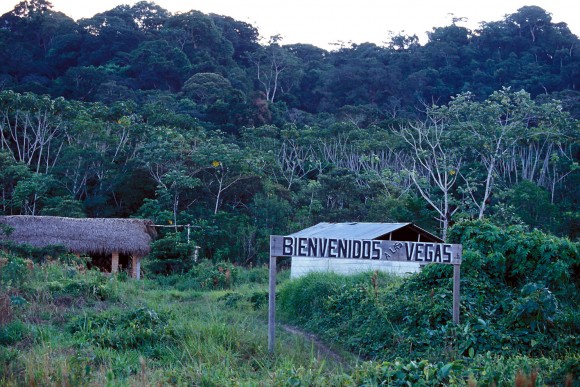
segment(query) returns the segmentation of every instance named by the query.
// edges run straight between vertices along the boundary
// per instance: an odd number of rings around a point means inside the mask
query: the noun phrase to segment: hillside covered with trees
[[[152,219],[160,232],[143,264],[143,280],[130,281],[125,270],[112,274],[99,269],[98,259],[69,253],[64,246],[35,247],[6,240],[12,229],[0,223],[0,385],[176,385],[369,386],[373,385],[486,386],[577,386],[580,379],[580,259],[578,238],[580,222],[580,41],[564,23],[553,23],[549,11],[530,5],[471,31],[457,24],[433,28],[425,45],[416,36],[392,35],[384,46],[367,43],[338,46],[330,51],[306,44],[283,45],[280,36],[262,38],[257,27],[225,16],[194,11],[173,14],[149,1],[121,6],[76,22],[44,0],[25,0],[0,18],[0,214]],[[345,276],[317,272],[291,281],[283,260],[277,283],[278,315],[290,333],[278,326],[275,355],[267,347],[269,236],[288,234],[321,222],[413,222],[452,243],[462,244],[460,324],[452,322],[453,275],[451,265],[428,265],[419,273],[403,277],[376,272]],[[321,357],[319,342],[331,346]]]
[[[81,217],[148,217],[158,224],[191,225],[191,244],[186,244],[183,228],[164,229],[167,238],[182,237],[180,244],[169,246],[159,239],[151,270],[162,273],[186,269],[193,244],[200,245],[202,257],[248,265],[265,263],[269,235],[289,233],[322,221],[414,222],[444,237],[448,228],[461,219],[488,219],[498,225],[519,225],[578,239],[580,78],[579,40],[564,23],[553,23],[548,10],[526,5],[502,20],[486,22],[473,31],[455,24],[431,29],[428,42],[422,45],[416,36],[393,35],[387,45],[354,44],[329,51],[307,44],[282,45],[278,36],[263,41],[256,26],[224,16],[195,11],[173,14],[149,1],[120,7],[77,21],[56,10],[45,0],[26,0],[0,18],[0,215],[30,214]]]

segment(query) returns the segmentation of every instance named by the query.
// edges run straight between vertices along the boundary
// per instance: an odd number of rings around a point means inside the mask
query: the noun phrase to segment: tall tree
[[[454,122],[458,139],[463,138],[465,145],[469,147],[478,161],[485,168],[481,179],[470,173],[462,174],[468,187],[468,191],[478,211],[478,218],[483,219],[495,187],[498,173],[498,164],[507,158],[512,149],[519,144],[525,143],[538,136],[550,137],[562,135],[565,130],[568,117],[557,103],[539,104],[532,100],[529,93],[522,91],[514,92],[507,88],[493,93],[485,102],[474,102],[472,93],[466,93],[459,95],[450,102],[448,108],[444,110]],[[479,192],[478,185],[482,188]]]
[[[449,119],[440,108],[434,107],[427,110],[427,118],[423,121],[411,122],[396,129],[396,133],[406,142],[410,149],[413,162],[409,171],[412,181],[420,194],[438,214],[441,227],[442,239],[446,239],[452,217],[460,208],[454,196],[457,181],[462,163],[462,156],[460,150],[455,146],[453,135],[450,129]]]
[[[62,148],[65,129],[67,123],[66,116],[74,113],[71,104],[62,97],[53,100],[46,96],[40,97],[30,93],[21,94],[3,90],[0,94],[0,148],[11,154],[15,161],[23,162],[36,172],[47,172],[56,164]]]
[[[223,204],[226,197],[226,193],[231,191],[239,185],[257,177],[264,166],[260,159],[252,157],[249,153],[235,144],[225,142],[219,138],[214,138],[205,143],[204,146],[199,148],[194,157],[200,169],[199,176],[207,191],[215,198],[213,202],[213,211],[216,215]],[[240,195],[231,195],[230,198],[234,208],[237,203],[241,203]]]
[[[191,70],[191,63],[183,51],[176,47],[172,47],[164,40],[150,40],[142,43],[134,50],[126,56],[124,61],[129,67],[125,73],[135,78],[137,88],[145,90],[153,89],[160,90],[168,90],[174,92],[180,90],[184,80],[187,78]]]
[[[279,94],[288,92],[299,83],[302,72],[299,60],[288,50],[279,44],[281,37],[277,35],[270,38],[269,45],[249,55],[249,57],[255,68],[256,79],[268,102],[274,102]]]

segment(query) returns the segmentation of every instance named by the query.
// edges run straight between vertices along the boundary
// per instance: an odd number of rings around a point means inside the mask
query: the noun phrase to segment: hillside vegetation
[[[0,214],[56,215],[78,217],[147,217],[159,224],[192,225],[190,239],[201,247],[200,257],[254,266],[267,262],[268,235],[293,232],[321,221],[413,222],[445,238],[448,227],[461,219],[488,218],[501,225],[520,224],[574,239],[578,237],[578,214],[579,62],[578,39],[563,23],[552,23],[549,12],[534,6],[525,6],[501,20],[486,22],[473,32],[456,24],[433,28],[424,46],[413,36],[392,36],[383,47],[372,44],[349,45],[328,51],[306,44],[282,45],[279,36],[264,40],[255,26],[224,16],[195,11],[173,14],[148,1],[120,7],[75,22],[43,0],[25,0],[0,18]],[[171,241],[180,236],[180,250],[157,256],[156,273],[189,269],[190,263],[178,263],[189,256],[185,228],[162,229]]]
[[[574,386],[580,381],[578,272],[580,268],[578,244],[536,231],[530,235],[517,226],[503,230],[490,224],[477,222],[458,225],[451,230],[451,237],[466,248],[462,269],[461,324],[451,323],[452,275],[447,265],[429,265],[420,273],[403,279],[377,272],[345,277],[329,274],[312,274],[291,282],[285,272],[280,276],[278,313],[284,322],[298,325],[317,334],[341,355],[326,358],[310,342],[279,329],[274,355],[267,352],[267,268],[244,269],[225,263],[202,263],[186,274],[134,281],[122,273],[114,277],[86,268],[86,261],[73,255],[44,256],[38,251],[25,260],[12,250],[0,252],[1,277],[0,308],[0,381],[2,385],[329,385],[345,386],[386,384],[391,385],[520,385],[534,381],[535,385]]]
[[[424,45],[415,36],[391,35],[383,46],[368,43],[337,46],[332,52],[306,44],[284,45],[280,36],[261,37],[257,27],[228,17],[195,11],[173,14],[149,1],[120,6],[76,22],[44,0],[25,0],[0,18],[0,214],[152,219],[160,233],[142,267],[143,281],[131,281],[124,272],[111,277],[97,260],[67,254],[62,247],[35,248],[0,242],[0,385],[436,385],[579,385],[579,273],[580,127],[580,42],[564,23],[553,23],[549,11],[529,5],[471,31],[458,22],[432,29]],[[270,235],[286,235],[320,222],[412,222],[452,243],[463,243],[461,325],[451,325],[451,273],[445,265],[428,266],[419,274],[403,279],[373,272],[351,278],[317,274],[292,282],[281,272],[279,313],[284,322],[317,334],[340,356],[323,359],[315,345],[298,336],[280,331],[275,356],[266,352],[267,267]]]

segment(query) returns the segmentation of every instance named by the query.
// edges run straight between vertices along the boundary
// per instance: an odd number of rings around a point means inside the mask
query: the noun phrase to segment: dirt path
[[[296,327],[288,325],[282,324],[281,327],[286,331],[295,335],[301,336],[312,343],[317,352],[317,358],[321,359],[325,358],[329,358],[335,361],[348,368],[351,368],[351,365],[339,354],[326,345],[315,335],[311,333],[306,332]]]

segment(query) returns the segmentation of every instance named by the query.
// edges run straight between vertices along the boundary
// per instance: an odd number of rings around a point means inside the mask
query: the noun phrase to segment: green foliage
[[[25,163],[17,162],[8,151],[2,150],[0,153],[0,186],[2,187],[2,191],[0,199],[0,205],[2,209],[2,214],[10,214],[14,203],[13,198],[14,190],[19,181],[29,177],[31,173]]]
[[[184,241],[181,233],[175,232],[171,232],[151,243],[151,251],[146,262],[146,267],[154,274],[159,274],[166,275],[172,273],[183,273],[191,269],[194,264],[194,255],[196,247],[195,243],[191,241],[188,243]]]
[[[229,80],[218,74],[212,73],[196,73],[185,82],[182,89],[190,97],[197,102],[202,103],[213,103],[217,100],[224,97],[229,93],[232,86]]]
[[[18,342],[22,340],[30,334],[28,326],[19,320],[14,320],[4,325],[0,326],[0,345],[5,346],[13,345]]]
[[[4,288],[19,287],[24,284],[28,277],[29,273],[28,267],[32,262],[26,260],[17,256],[6,254],[0,251],[0,288]]]
[[[400,285],[376,286],[377,281],[367,278],[359,282],[353,277],[344,278],[334,275],[314,274],[291,281],[280,287],[278,298],[282,316],[289,321],[302,325],[326,338],[366,358],[392,360],[398,357],[407,357],[438,361],[451,361],[463,358],[469,359],[488,351],[506,356],[515,352],[535,357],[547,354],[554,356],[573,350],[578,343],[578,320],[573,316],[578,310],[577,285],[574,275],[577,258],[577,244],[536,231],[526,232],[520,227],[499,228],[487,222],[464,222],[456,225],[451,231],[451,237],[463,244],[464,251],[461,269],[461,325],[457,326],[452,323],[452,267],[447,265],[427,265],[421,272],[408,277]]]
[[[86,264],[86,257],[81,258],[69,253],[65,247],[61,245],[50,245],[43,247],[35,247],[28,244],[18,244],[10,241],[0,240],[0,246],[5,249],[18,256],[26,257],[37,263],[43,263],[47,260],[59,260],[71,264]]]
[[[331,374],[325,373],[323,369],[324,365],[313,359],[309,365],[305,366],[297,366],[284,364],[275,374],[275,379],[276,383],[273,385],[286,387],[297,386],[353,386],[353,380],[351,376],[345,373],[341,373],[339,372]]]
[[[3,317],[9,312],[13,318],[0,324],[0,378],[3,384],[50,384],[56,382],[76,384],[188,384],[229,385],[233,383],[280,385],[463,385],[470,381],[484,385],[514,385],[515,381],[533,377],[541,385],[561,385],[578,378],[577,334],[578,330],[577,306],[553,293],[559,307],[553,315],[553,327],[548,321],[550,298],[542,284],[533,284],[523,292],[505,293],[505,286],[495,292],[509,299],[502,310],[487,307],[497,296],[479,303],[477,295],[490,292],[468,275],[469,285],[463,284],[462,325],[438,322],[450,308],[448,271],[428,266],[421,274],[403,280],[378,273],[367,273],[351,277],[331,276],[318,275],[281,283],[278,299],[293,313],[312,313],[311,319],[293,315],[293,322],[302,323],[335,346],[349,349],[363,357],[374,357],[376,361],[366,362],[345,356],[338,366],[330,356],[325,359],[311,343],[284,332],[277,333],[276,357],[267,353],[265,314],[268,296],[264,281],[266,270],[258,268],[255,273],[240,274],[227,292],[182,290],[175,289],[193,278],[203,279],[220,272],[218,265],[208,265],[195,276],[177,275],[157,278],[158,283],[148,280],[122,282],[56,261],[35,266],[19,288],[11,288],[10,311],[3,306]],[[81,302],[95,299],[86,297],[88,283],[108,285],[117,296],[94,303]],[[534,309],[526,308],[520,319],[529,317],[533,321],[546,321],[547,330],[530,329],[529,324],[512,323],[511,316],[531,300],[537,303]],[[318,286],[324,290],[324,298],[316,292]],[[312,299],[299,298],[302,290]],[[316,308],[299,305],[316,302]],[[280,308],[279,317],[287,312]]]
[[[78,218],[82,218],[86,217],[83,206],[81,202],[71,197],[60,196],[45,198],[44,206],[41,211],[41,215],[46,216],[56,216]]]
[[[46,284],[47,289],[51,292],[54,297],[70,296],[75,297],[82,297],[86,299],[107,300],[114,296],[114,291],[109,283],[108,279],[99,273],[98,275],[73,278],[66,278],[55,281],[51,281]]]
[[[516,299],[514,303],[513,308],[508,317],[514,325],[520,325],[529,326],[532,330],[545,331],[548,326],[553,326],[553,322],[558,310],[558,303],[556,297],[546,288],[542,284],[534,283],[530,283],[523,286],[520,292],[521,294],[520,298]]]
[[[37,297],[52,300],[56,303],[71,304],[77,303],[86,304],[92,304],[97,301],[111,300],[117,297],[115,284],[101,272],[86,269],[87,259],[70,254],[66,254],[53,261],[47,260],[42,263],[22,258],[17,255],[0,253],[0,290],[9,294],[10,304],[4,314],[9,320],[13,314],[23,313],[30,308],[31,304]]]
[[[169,323],[172,315],[167,312],[159,312],[146,308],[138,308],[133,310],[122,310],[91,313],[86,315],[73,318],[68,325],[68,329],[73,335],[79,344],[87,342],[101,348],[109,348],[117,350],[138,349],[148,354],[160,341],[167,341],[174,337]]]
[[[22,3],[0,18],[0,115],[0,214],[108,217],[144,216],[163,224],[192,224],[191,237],[200,247],[200,263],[193,262],[194,243],[186,243],[185,232],[161,234],[144,266],[157,283],[137,289],[127,277],[108,278],[86,269],[86,261],[67,254],[62,247],[35,248],[2,242],[0,253],[0,284],[16,321],[58,323],[71,318],[61,310],[124,300],[133,312],[89,317],[104,333],[123,318],[145,328],[121,349],[103,345],[86,330],[89,344],[69,359],[70,348],[43,346],[37,357],[1,352],[0,380],[34,385],[91,383],[208,385],[255,382],[254,376],[239,377],[227,366],[217,369],[206,364],[249,364],[264,379],[254,383],[327,385],[354,384],[350,376],[319,371],[324,367],[309,362],[272,365],[258,342],[244,340],[240,330],[216,323],[195,334],[181,323],[185,347],[152,348],[148,332],[163,332],[152,315],[144,312],[116,288],[128,289],[138,301],[149,286],[175,287],[169,293],[155,292],[147,302],[200,302],[202,291],[266,285],[269,234],[287,234],[321,221],[414,222],[430,231],[441,227],[421,197],[421,189],[431,191],[434,206],[451,197],[439,218],[486,216],[496,222],[458,222],[450,231],[449,240],[463,244],[461,326],[450,325],[451,266],[433,265],[399,283],[372,274],[347,279],[316,277],[286,283],[280,290],[281,314],[368,358],[387,358],[381,370],[371,367],[372,383],[401,381],[415,383],[439,380],[439,372],[461,356],[476,364],[473,379],[484,384],[510,384],[525,362],[528,357],[512,361],[514,351],[537,359],[546,354],[561,360],[578,345],[580,267],[578,243],[578,98],[575,88],[578,70],[578,38],[540,7],[526,6],[498,21],[483,23],[476,33],[454,24],[433,29],[425,45],[412,36],[393,36],[388,45],[354,44],[330,52],[305,44],[281,45],[279,36],[260,46],[256,27],[226,17],[193,11],[174,15],[150,2],[121,6],[77,22],[52,9],[47,0]],[[457,180],[442,197],[428,177],[413,186],[411,147],[393,136],[393,129],[426,122],[416,101],[440,101],[428,109],[452,155],[462,155],[458,168],[441,174],[443,184],[453,175]],[[229,293],[219,304],[245,308],[244,312],[262,313],[267,294],[261,290]],[[153,361],[172,363],[150,380],[120,380],[148,372],[139,358],[141,345],[151,349]],[[560,384],[572,367],[537,360],[550,374],[545,383]],[[205,336],[215,352],[199,361]],[[396,357],[433,359],[398,362]],[[549,232],[568,235],[572,240],[550,236]],[[58,370],[42,359],[56,359]],[[484,357],[487,351],[507,358]],[[117,333],[102,334],[111,341]],[[177,364],[193,364],[187,371]],[[49,341],[45,331],[38,340]]]
[[[541,187],[528,180],[523,180],[508,191],[504,195],[507,202],[512,203],[515,207],[514,212],[523,222],[531,227],[540,229],[544,231],[554,230],[558,228],[554,223],[558,221],[557,206],[550,202],[549,192]]]
[[[242,269],[244,268],[238,268],[237,277],[237,284],[267,284],[269,280],[269,268],[265,265],[264,266]]]
[[[520,221],[543,230],[575,238],[578,228],[578,120],[578,97],[574,87],[579,57],[565,47],[576,47],[578,40],[563,23],[554,23],[544,9],[526,6],[500,20],[482,24],[477,34],[455,24],[434,27],[426,44],[419,44],[416,36],[392,36],[387,45],[361,44],[328,51],[306,44],[282,45],[279,36],[260,46],[256,27],[226,17],[193,11],[175,15],[153,4],[141,2],[132,6],[121,6],[77,22],[45,5],[36,13],[21,5],[1,16],[0,73],[3,89],[0,95],[1,154],[0,159],[0,213],[103,217],[130,217],[140,209],[150,217],[168,212],[175,223],[178,217],[223,228],[232,222],[224,247],[217,246],[215,234],[206,241],[196,237],[207,259],[219,258],[245,265],[265,263],[268,233],[288,233],[320,221],[412,221],[432,231],[439,227],[432,214],[440,209],[439,219],[488,215],[506,221]],[[412,145],[394,137],[392,128],[418,127],[428,114],[442,131],[443,155],[413,154]],[[453,169],[439,175],[448,189],[437,191],[433,174],[413,183],[412,160],[432,161],[461,154]],[[417,109],[417,101],[439,101],[427,109]],[[435,206],[425,205],[420,192],[429,193]],[[227,214],[214,222],[219,211]]]
[[[347,277],[331,274],[324,274],[312,273],[296,281],[289,281],[279,288],[278,303],[283,314],[291,321],[304,324],[313,319],[317,313],[321,313],[323,309],[322,307],[326,298],[335,293],[338,289],[361,282],[361,278]]]
[[[566,383],[576,381],[580,375],[580,370],[578,366],[578,354],[567,354],[559,358],[550,359],[544,357],[532,358],[516,354],[509,357],[486,352],[485,354],[476,356],[471,363],[470,379],[478,385],[496,385],[501,386],[516,385],[515,380],[518,375],[534,376],[537,385],[566,385]],[[529,383],[531,378],[527,378]]]
[[[268,268],[263,267],[257,268],[247,268],[236,266],[227,262],[221,262],[213,263],[208,260],[202,260],[198,264],[194,265],[190,271],[182,275],[175,274],[166,276],[160,276],[155,278],[156,282],[165,287],[173,288],[180,291],[199,290],[225,290],[243,286],[258,286],[268,284],[269,276]],[[278,276],[279,282],[283,282],[288,276],[288,271],[284,271]]]
[[[346,277],[334,274],[311,273],[297,280],[286,282],[281,286],[277,297],[282,316],[289,321],[305,326],[314,331],[320,333],[329,340],[335,340],[346,348],[363,356],[373,358],[379,355],[386,348],[392,345],[398,336],[398,330],[394,325],[384,322],[390,317],[384,304],[381,300],[384,296],[385,288],[389,289],[399,282],[398,278],[375,272]]]
[[[384,307],[372,293],[373,291],[369,283],[351,287],[347,287],[337,294],[329,296],[325,301],[324,310],[319,319],[328,329],[326,333],[327,337],[344,337],[344,347],[353,352],[358,352],[366,358],[375,358],[382,352],[384,348],[392,344],[392,339],[395,329],[391,323],[384,324],[388,316]]]
[[[580,264],[579,245],[565,238],[559,238],[545,234],[538,230],[528,231],[520,226],[513,226],[501,228],[485,221],[474,222],[461,222],[454,226],[450,233],[449,240],[453,243],[461,243],[466,251],[471,250],[478,255],[466,255],[464,268],[483,269],[483,273],[501,284],[506,284],[517,287],[521,286],[528,282],[543,282],[550,289],[555,291],[564,290],[570,286],[579,286],[578,278],[575,274]],[[482,274],[474,270],[468,270],[468,274]]]
[[[229,262],[219,262],[214,264],[209,261],[202,261],[193,267],[187,274],[193,289],[230,289],[236,282],[238,274],[238,269]]]
[[[450,384],[453,385],[461,382],[461,372],[464,367],[460,360],[445,364],[441,363],[433,364],[425,360],[417,362],[413,361],[406,363],[400,359],[392,362],[366,363],[356,369],[353,378],[356,385],[421,386],[438,386]]]

